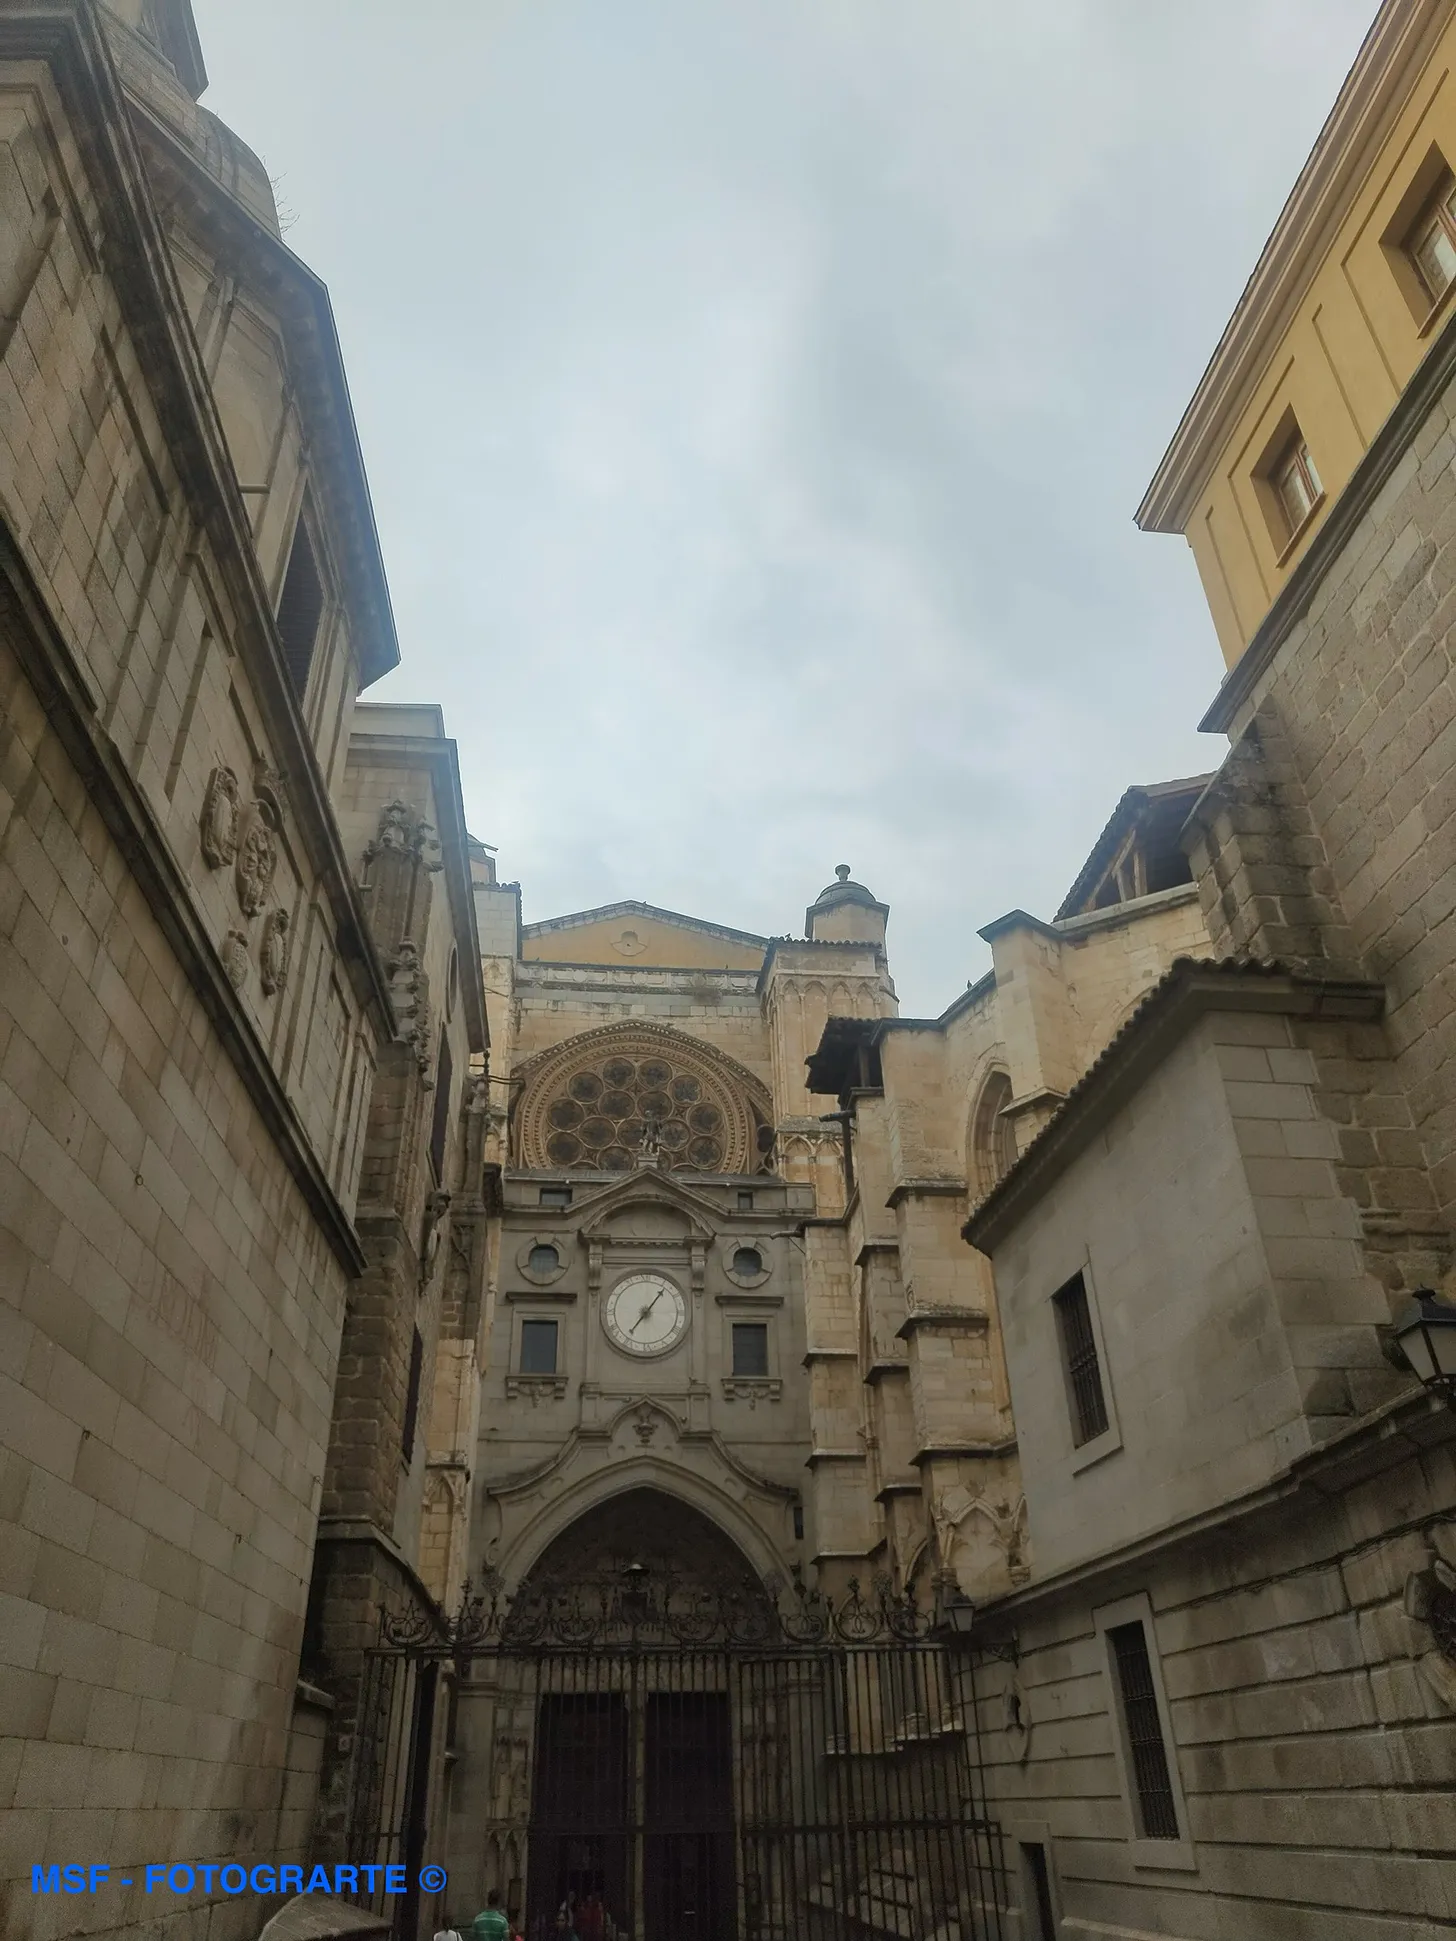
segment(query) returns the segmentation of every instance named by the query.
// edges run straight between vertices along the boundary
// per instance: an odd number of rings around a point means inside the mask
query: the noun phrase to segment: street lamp
[[[1410,1367],[1429,1391],[1442,1397],[1449,1407],[1456,1408],[1456,1308],[1441,1300],[1433,1289],[1418,1288],[1392,1322],[1392,1333]]]
[[[942,1597],[940,1613],[941,1626],[948,1639],[961,1642],[969,1640],[976,1628],[976,1603],[957,1588]]]

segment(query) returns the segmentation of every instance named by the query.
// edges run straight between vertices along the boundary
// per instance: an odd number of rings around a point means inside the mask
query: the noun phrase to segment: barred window
[[[1135,1800],[1139,1834],[1146,1839],[1177,1840],[1181,1835],[1144,1623],[1138,1620],[1110,1628],[1106,1634],[1112,1649]]]
[[[1110,1425],[1086,1285],[1080,1272],[1053,1296],[1074,1419],[1074,1442],[1078,1447],[1103,1434]]]

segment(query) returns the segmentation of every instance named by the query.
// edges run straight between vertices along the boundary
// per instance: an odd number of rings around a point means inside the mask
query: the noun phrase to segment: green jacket
[[[498,1908],[488,1908],[479,1912],[471,1925],[471,1935],[474,1941],[510,1941],[510,1930],[506,1915]]]

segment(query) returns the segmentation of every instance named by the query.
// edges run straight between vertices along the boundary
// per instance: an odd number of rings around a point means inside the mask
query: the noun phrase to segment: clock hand
[[[659,1292],[647,1306],[643,1308],[636,1322],[630,1332],[635,1332],[649,1316],[662,1297],[661,1289]]]

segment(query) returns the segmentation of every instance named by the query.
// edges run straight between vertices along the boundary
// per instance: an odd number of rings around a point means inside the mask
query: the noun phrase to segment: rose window
[[[522,1105],[519,1140],[521,1163],[531,1166],[627,1172],[653,1151],[661,1168],[708,1173],[750,1173],[764,1170],[771,1141],[766,1106],[747,1093],[705,1048],[694,1045],[661,1046],[637,1033],[638,1041],[590,1056],[584,1044],[562,1046],[539,1064]],[[672,1036],[664,1031],[653,1035],[654,1041]]]

